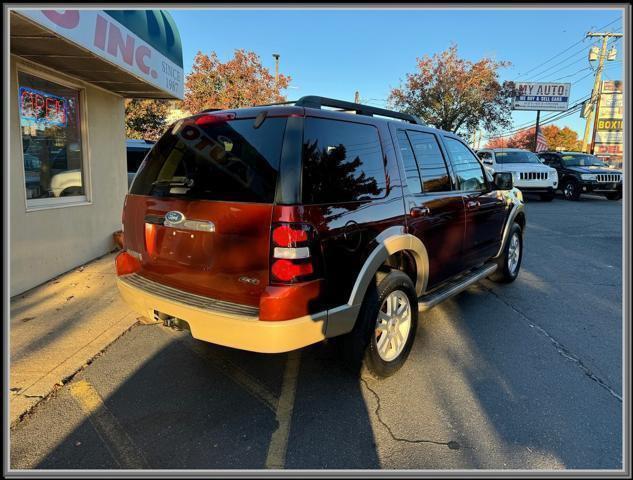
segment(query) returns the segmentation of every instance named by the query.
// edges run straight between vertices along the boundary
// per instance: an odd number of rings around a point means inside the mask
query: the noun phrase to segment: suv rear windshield
[[[495,158],[496,162],[501,164],[520,163],[542,163],[538,156],[531,152],[515,151],[510,152],[495,152]]]
[[[274,199],[286,118],[270,118],[254,129],[254,119],[245,119],[196,124],[194,119],[182,120],[171,126],[153,148],[142,165],[130,189],[131,194],[195,199],[263,203],[272,203]]]

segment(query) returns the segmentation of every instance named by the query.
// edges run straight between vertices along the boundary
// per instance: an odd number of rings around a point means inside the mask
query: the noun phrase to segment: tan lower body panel
[[[117,284],[122,297],[134,310],[152,319],[155,310],[185,321],[190,325],[192,337],[207,342],[250,351],[265,353],[275,353],[288,352],[326,339],[326,312],[284,321],[263,321],[250,317],[243,317],[200,309],[154,295],[123,281],[118,277]]]

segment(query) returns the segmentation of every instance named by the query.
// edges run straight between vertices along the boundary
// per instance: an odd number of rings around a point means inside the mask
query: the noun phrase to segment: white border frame
[[[71,206],[92,205],[92,190],[91,159],[88,137],[88,99],[87,88],[83,82],[79,83],[68,79],[62,75],[53,73],[48,68],[14,55],[16,63],[14,76],[15,84],[19,87],[19,73],[22,72],[65,87],[74,89],[79,92],[79,112],[80,120],[79,124],[81,143],[81,158],[82,180],[84,191],[84,195],[69,197],[55,197],[32,199],[27,199],[26,192],[25,177],[23,177],[25,206],[27,213],[38,211]],[[19,112],[19,100],[15,111],[18,117],[18,125],[20,125]],[[24,176],[24,161],[22,152],[21,172]],[[22,135],[20,135],[20,141],[23,153]]]

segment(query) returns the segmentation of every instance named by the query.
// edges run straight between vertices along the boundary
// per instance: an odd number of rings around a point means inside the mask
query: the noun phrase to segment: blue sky
[[[571,101],[590,95],[594,77],[586,57],[592,40],[582,41],[587,31],[605,27],[610,31],[622,31],[622,9],[508,10],[456,10],[377,10],[172,10],[182,38],[185,74],[190,71],[196,53],[216,51],[222,61],[229,59],[237,48],[255,51],[261,58],[264,65],[274,71],[273,53],[280,53],[280,72],[292,77],[291,88],[284,93],[290,100],[307,94],[353,100],[355,90],[359,91],[363,102],[385,107],[390,88],[398,85],[408,72],[414,71],[417,57],[442,51],[453,42],[457,44],[462,57],[475,61],[486,55],[512,62],[512,66],[501,71],[501,80],[571,81]],[[608,62],[603,75],[604,79],[621,79],[623,75],[622,41],[617,41],[617,61]],[[582,134],[585,121],[576,113],[555,123],[560,126],[569,126]],[[513,112],[515,127],[534,121],[536,112]],[[569,47],[573,47],[540,67],[534,68]],[[543,112],[540,117],[545,118],[551,112]]]

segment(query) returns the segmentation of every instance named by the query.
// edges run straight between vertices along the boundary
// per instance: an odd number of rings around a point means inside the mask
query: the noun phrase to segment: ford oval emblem
[[[165,214],[165,220],[171,224],[178,224],[184,222],[185,218],[184,214],[178,211],[170,211]]]

